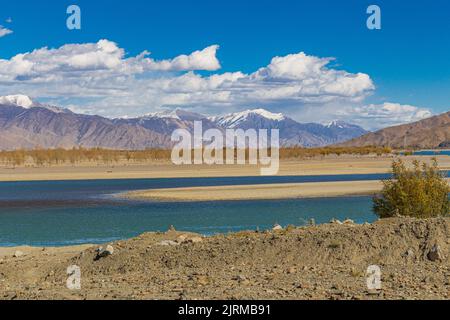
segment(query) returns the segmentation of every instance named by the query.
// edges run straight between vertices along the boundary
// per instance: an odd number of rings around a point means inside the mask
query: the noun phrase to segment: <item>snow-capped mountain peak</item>
[[[271,120],[280,121],[285,120],[285,116],[281,113],[273,113],[267,110],[263,109],[259,108],[261,109],[248,110],[244,112],[247,114],[256,114],[261,116],[267,119]]]
[[[194,121],[203,120],[203,130],[217,129],[221,132],[225,129],[279,130],[280,146],[292,146],[315,147],[329,145],[349,140],[367,133],[363,128],[340,121],[333,121],[326,126],[321,124],[313,123],[300,123],[291,118],[280,113],[273,113],[264,109],[253,109],[221,116],[207,118],[200,114],[180,109],[170,109],[160,112],[152,113],[142,117],[130,118],[110,119],[99,116],[78,114],[66,109],[40,103],[22,95],[0,96],[0,112],[2,136],[0,140],[0,149],[28,148],[38,146],[48,148],[59,146],[71,147],[79,145],[81,140],[87,146],[109,148],[133,149],[160,148],[168,148],[172,146],[171,136],[174,130],[179,129],[194,130]],[[17,142],[17,131],[9,131],[11,127],[24,131],[27,138]],[[36,134],[35,128],[45,128],[42,133]],[[104,127],[106,130],[97,130]]]
[[[275,121],[277,122],[285,120],[287,118],[281,113],[273,113],[267,110],[263,109],[254,109],[250,110],[247,110],[240,112],[233,113],[222,116],[211,117],[208,119],[214,122],[221,126],[226,127],[233,128],[239,126],[243,122],[250,120],[253,116],[261,117],[267,120],[271,121]]]
[[[340,120],[334,120],[330,122],[326,124],[325,123],[325,127],[330,128],[337,128],[341,129],[355,127],[355,125],[351,124],[348,123]]]
[[[33,100],[28,96],[24,95],[8,95],[6,96],[0,96],[0,105],[19,106],[17,107],[29,108],[33,106],[34,104]]]
[[[143,119],[148,118],[146,119],[155,118],[168,118],[180,120],[179,116],[177,114],[176,110],[166,110],[162,111],[149,113],[145,115],[142,117]]]
[[[40,104],[36,104],[32,106],[44,108],[55,113],[73,113],[72,111],[66,108],[56,107],[58,106],[46,105]]]
[[[144,120],[147,119],[158,118],[162,119],[166,118],[171,119],[182,120],[180,121],[188,120],[192,121],[193,120],[200,120],[205,118],[204,116],[197,113],[192,112],[184,110],[180,108],[175,108],[177,109],[169,110],[164,110],[159,112],[155,112],[147,114],[144,116],[140,118]]]

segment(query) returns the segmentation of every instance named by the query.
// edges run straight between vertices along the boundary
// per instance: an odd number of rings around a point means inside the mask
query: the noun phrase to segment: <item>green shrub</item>
[[[380,196],[373,197],[373,208],[375,213],[381,218],[397,216],[408,216],[421,218],[425,218],[439,216],[448,216],[450,213],[450,205],[449,196],[450,188],[444,176],[439,170],[436,159],[433,159],[433,163],[430,165],[414,160],[412,169],[408,169],[401,160],[394,161],[392,165],[393,176],[391,180],[382,181],[384,186]]]

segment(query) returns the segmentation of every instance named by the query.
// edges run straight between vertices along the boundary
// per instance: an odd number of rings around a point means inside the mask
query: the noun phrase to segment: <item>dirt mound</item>
[[[373,224],[358,225],[338,222],[322,225],[263,232],[243,232],[204,238],[196,234],[172,231],[165,233],[149,233],[130,240],[113,243],[114,253],[97,260],[96,246],[78,253],[26,256],[20,260],[9,258],[0,265],[2,274],[9,289],[0,288],[0,297],[9,298],[13,291],[16,298],[125,299],[173,299],[194,298],[217,299],[318,299],[429,298],[448,299],[450,290],[449,235],[449,218],[421,220],[405,218],[381,220]],[[379,265],[382,272],[382,290],[375,294],[366,288],[366,270],[369,265]],[[66,270],[69,265],[80,266],[82,277],[82,291],[72,291],[65,288],[67,276]]]

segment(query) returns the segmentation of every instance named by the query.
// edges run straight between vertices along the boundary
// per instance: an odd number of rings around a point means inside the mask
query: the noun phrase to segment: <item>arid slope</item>
[[[341,144],[343,146],[350,146],[354,147],[367,146],[383,146],[395,148],[406,148],[410,147],[419,148],[447,148],[450,144],[450,112],[448,112],[443,114],[413,123],[388,128],[375,132],[364,135],[360,137]]]

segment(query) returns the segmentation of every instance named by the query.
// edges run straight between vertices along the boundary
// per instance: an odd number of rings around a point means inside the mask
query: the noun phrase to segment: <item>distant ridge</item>
[[[386,146],[394,148],[446,148],[450,147],[450,110],[449,112],[412,123],[387,128],[371,133],[359,137],[341,144],[343,146],[350,146],[354,147],[367,146]]]
[[[223,131],[228,128],[239,129],[279,129],[280,135],[280,145],[287,146],[319,147],[337,143],[360,136],[367,132],[361,127],[343,122],[333,122],[327,125],[312,123],[300,123],[280,113],[275,113],[262,109],[256,109],[219,116],[209,117],[200,114],[179,109],[171,110],[148,114],[138,118],[129,118],[111,119],[95,115],[88,115],[78,114],[66,109],[39,103],[24,95],[0,96],[0,150],[31,149],[38,147],[45,148],[99,147],[112,149],[137,150],[149,148],[169,148],[173,145],[170,140],[172,132],[176,129],[185,129],[192,132],[195,120],[202,120],[203,129],[216,128]]]

